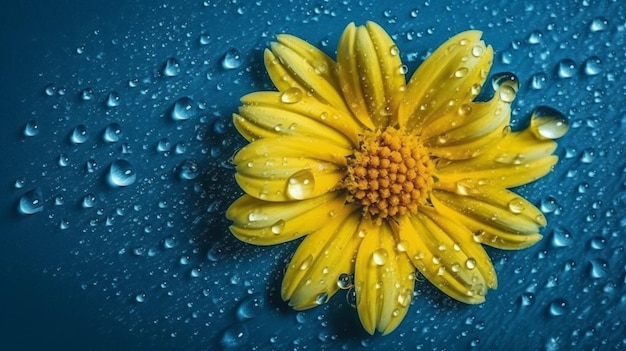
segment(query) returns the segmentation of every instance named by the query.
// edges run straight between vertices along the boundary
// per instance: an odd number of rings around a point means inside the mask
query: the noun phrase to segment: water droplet
[[[92,88],[88,87],[88,88],[83,89],[80,94],[80,98],[84,101],[89,101],[93,99],[94,97],[94,92]]]
[[[603,64],[601,59],[600,58],[596,56],[592,56],[585,60],[583,68],[585,74],[589,76],[593,76],[598,74],[602,72],[602,68]]]
[[[398,47],[396,45],[392,45],[390,48],[390,55],[395,56],[399,55],[400,52]]]
[[[502,72],[493,75],[492,80],[492,86],[495,91],[497,91],[504,87],[509,87],[513,94],[513,99],[515,98],[515,94],[519,91],[519,79],[514,73],[508,72]],[[506,100],[502,100],[506,102],[511,102]]]
[[[175,148],[175,153],[178,154],[183,154],[186,152],[187,148],[187,147],[186,143],[181,141],[181,142],[176,143]]]
[[[243,62],[240,52],[237,49],[233,48],[228,51],[225,54],[222,60],[222,67],[227,70],[235,69],[241,66]]]
[[[561,78],[569,78],[573,77],[576,73],[577,68],[576,63],[571,59],[566,59],[568,58],[564,59],[563,59],[558,63],[557,68],[557,75]]]
[[[526,292],[522,294],[520,298],[520,303],[522,307],[529,306],[530,306],[534,303],[535,299],[535,297],[533,293],[529,292]]]
[[[287,184],[287,195],[292,199],[298,200],[302,200],[308,198],[313,192],[315,188],[315,180],[313,174],[308,170],[302,170],[295,173],[288,179]]]
[[[398,304],[402,307],[406,307],[410,304],[413,294],[412,289],[407,288],[398,294],[397,301],[398,299]]]
[[[95,206],[97,200],[95,196],[92,194],[88,194],[84,196],[82,202],[82,207],[85,208],[91,208]]]
[[[45,95],[50,96],[52,96],[56,94],[57,89],[55,84],[53,83],[49,83],[51,84],[46,85],[44,89],[44,91]]]
[[[38,126],[35,120],[30,120],[25,124],[23,132],[24,136],[28,137],[32,137],[37,135],[39,132]]]
[[[518,214],[522,213],[525,209],[524,202],[519,198],[515,198],[510,201],[509,200],[508,206],[509,210],[513,213]]]
[[[466,67],[462,67],[458,69],[454,72],[454,77],[458,78],[462,78],[462,77],[466,76],[469,71],[470,70]]]
[[[537,30],[534,30],[529,34],[527,38],[527,42],[530,44],[537,44],[541,43],[542,39],[542,35],[543,36],[541,32]]]
[[[119,93],[115,91],[112,91],[107,95],[106,104],[107,107],[111,108],[119,106],[121,101],[121,97]]]
[[[598,279],[603,278],[607,275],[608,267],[608,262],[602,259],[592,259],[590,262],[589,272],[591,277],[595,279]]]
[[[597,32],[604,31],[608,28],[609,24],[608,20],[605,18],[601,17],[597,17],[592,20],[589,26],[589,28],[591,32]]]
[[[103,140],[106,142],[113,143],[118,142],[122,135],[122,130],[121,126],[117,123],[110,123],[105,129],[103,135]]]
[[[375,265],[380,266],[381,266],[385,265],[388,259],[388,254],[387,250],[383,248],[379,248],[372,253],[372,261]]]
[[[210,43],[211,39],[211,35],[207,33],[204,33],[199,36],[199,41],[200,45],[206,45]]]
[[[59,229],[61,230],[65,230],[69,228],[70,224],[69,220],[65,219],[61,219],[59,223]]]
[[[133,165],[129,161],[121,159],[119,159],[112,162],[110,166],[108,177],[108,181],[111,186],[116,187],[125,187],[130,185],[134,183],[136,179],[136,173]]]
[[[544,88],[547,82],[547,76],[546,74],[542,72],[543,73],[537,73],[531,76],[531,87],[536,90],[539,90]]]
[[[315,302],[317,305],[321,305],[327,302],[329,298],[329,296],[328,294],[324,292],[325,293],[321,293],[315,297]]]
[[[563,228],[558,227],[554,229],[551,243],[553,247],[557,248],[570,246],[573,242],[573,239],[570,232],[567,230]]]
[[[180,74],[181,70],[180,64],[178,60],[176,58],[172,57],[168,59],[167,59],[162,68],[162,73],[164,77],[174,77]]]
[[[348,304],[349,305],[354,308],[356,308],[357,301],[356,290],[354,286],[350,288],[346,294],[346,300]]]
[[[82,124],[76,126],[71,133],[70,137],[70,141],[74,144],[80,144],[85,143],[88,139],[88,135],[86,126]]]
[[[54,200],[56,206],[60,206],[64,204],[65,202],[64,196],[61,194],[60,194],[56,196]]]
[[[473,47],[471,51],[472,56],[477,57],[477,58],[481,56],[483,56],[482,55],[484,51],[483,47],[479,45],[477,45]]]
[[[344,273],[343,273],[339,275],[337,282],[338,287],[343,290],[351,288],[353,285],[353,278],[350,274]]]
[[[567,311],[568,307],[568,303],[565,299],[559,298],[558,298],[554,300],[549,304],[549,314],[552,316],[560,316],[564,315]]]
[[[282,102],[287,104],[291,104],[299,102],[302,98],[302,92],[299,88],[295,87],[291,87],[283,92],[280,97],[280,98]]]
[[[176,238],[172,236],[167,236],[163,241],[163,246],[165,249],[169,249],[173,248],[177,246],[177,242]]]
[[[581,156],[581,162],[584,163],[591,163],[595,160],[596,156],[596,153],[594,149],[592,148],[588,148],[584,150]]]
[[[170,150],[171,148],[171,144],[168,138],[161,138],[157,143],[156,148],[158,152],[166,152]]]
[[[139,303],[143,303],[144,302],[146,298],[146,294],[144,293],[140,293],[135,296],[135,301]]]
[[[558,204],[556,200],[556,199],[551,196],[549,196],[541,200],[540,207],[542,212],[545,213],[550,213],[554,212],[558,210]]]
[[[180,179],[185,180],[192,180],[196,178],[199,174],[199,169],[196,161],[192,159],[190,159],[183,161],[183,162],[179,167],[179,172],[178,172]]]
[[[251,319],[262,313],[265,303],[265,301],[262,295],[257,293],[252,295],[248,296],[242,300],[237,309],[237,318],[241,321],[248,319]]]
[[[38,213],[43,211],[44,207],[44,202],[42,189],[38,187],[27,192],[21,196],[19,201],[18,210],[21,214],[30,215]]]
[[[465,263],[466,268],[470,270],[474,270],[472,269],[476,268],[476,264],[477,264],[476,260],[472,258],[468,258]]]
[[[605,248],[606,246],[606,239],[602,237],[595,237],[590,240],[590,247],[595,250],[601,250]]]
[[[61,167],[66,167],[69,163],[69,158],[66,153],[61,153],[58,158],[58,165]]]
[[[195,267],[191,269],[189,274],[191,278],[197,278],[201,276],[201,268],[197,267]]]
[[[283,230],[285,225],[285,221],[283,220],[279,220],[271,226],[271,231],[274,235],[278,235],[282,233]]]
[[[180,121],[187,120],[196,114],[196,109],[191,98],[187,97],[182,97],[177,100],[172,108],[171,117],[174,121]]]
[[[301,263],[299,269],[303,271],[308,269],[313,262],[314,259],[312,255],[309,254]]]
[[[533,134],[540,140],[556,139],[565,135],[569,129],[569,123],[567,118],[560,112],[550,107],[544,106],[538,106],[533,112],[531,116],[530,129]]]

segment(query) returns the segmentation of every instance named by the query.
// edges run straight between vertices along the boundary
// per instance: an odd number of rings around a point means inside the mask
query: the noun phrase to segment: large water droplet
[[[530,44],[537,44],[541,43],[543,34],[538,30],[534,30],[529,34],[527,38],[527,42]]]
[[[607,275],[608,267],[608,262],[602,259],[594,259],[590,261],[590,265],[589,272],[591,277],[595,279],[603,278]]]
[[[308,198],[313,192],[315,188],[315,180],[313,174],[308,170],[302,170],[295,173],[288,179],[287,184],[287,194],[291,199],[300,200]]]
[[[228,70],[235,69],[241,66],[243,62],[240,52],[237,49],[233,48],[228,51],[225,54],[222,61],[222,66],[223,68]]]
[[[39,132],[38,126],[35,120],[30,120],[25,124],[23,132],[24,136],[28,137],[32,137],[37,135]]]
[[[180,121],[187,120],[197,113],[195,107],[191,98],[187,97],[182,97],[177,100],[174,105],[172,109],[171,116],[174,121]]]
[[[48,96],[52,96],[56,94],[57,90],[56,85],[53,83],[49,83],[51,84],[46,85],[44,89],[44,94]]]
[[[44,207],[44,202],[42,189],[38,187],[27,192],[21,196],[19,201],[18,210],[21,214],[30,215],[38,213],[43,211]]]
[[[172,77],[176,76],[180,73],[181,69],[179,61],[176,58],[172,57],[168,59],[167,59],[163,66],[162,71],[163,76],[168,77]]]
[[[598,74],[602,72],[602,68],[603,64],[601,59],[600,58],[596,56],[592,56],[585,60],[583,68],[585,74],[589,76],[593,76]]]
[[[282,102],[287,104],[291,104],[299,102],[302,98],[302,90],[296,87],[291,87],[283,92],[280,97],[280,98]]]
[[[105,129],[103,135],[103,139],[105,142],[114,143],[118,141],[122,135],[122,130],[121,126],[117,123],[110,123]]]
[[[79,124],[81,125],[76,126],[71,133],[70,137],[70,141],[74,144],[80,144],[85,143],[88,139],[88,135],[86,126],[83,124]]]
[[[569,78],[573,77],[576,73],[576,63],[571,59],[565,58],[567,59],[563,59],[558,63],[557,68],[557,75],[561,78]]]
[[[111,186],[118,187],[125,187],[130,185],[134,183],[136,179],[136,175],[134,167],[128,160],[119,159],[112,162],[110,166],[108,177],[108,181]]]
[[[567,311],[568,307],[568,303],[565,299],[559,298],[557,298],[550,303],[548,311],[551,316],[560,316],[564,315]]]
[[[556,248],[562,247],[566,247],[570,246],[573,242],[573,239],[569,231],[563,228],[558,227],[554,229],[552,239],[552,246]]]
[[[559,138],[565,135],[569,129],[569,123],[567,118],[560,112],[550,107],[544,106],[538,106],[533,112],[531,116],[530,129],[531,131],[537,138],[542,140],[555,139]]]
[[[603,17],[597,17],[592,20],[589,26],[590,31],[593,32],[598,32],[606,30],[608,27],[609,23],[607,19]]]

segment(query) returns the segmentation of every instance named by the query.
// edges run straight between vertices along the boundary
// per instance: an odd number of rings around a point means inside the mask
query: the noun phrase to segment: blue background
[[[202,350],[406,349],[411,350],[501,349],[522,350],[619,349],[626,347],[626,256],[624,249],[626,182],[625,137],[626,7],[622,1],[399,1],[394,4],[370,1],[118,1],[30,1],[1,5],[0,22],[0,348],[6,350],[46,349],[83,350],[137,349]],[[499,277],[499,288],[489,293],[485,304],[470,307],[452,300],[426,282],[417,282],[415,298],[403,323],[391,336],[367,335],[342,290],[325,306],[303,312],[292,311],[278,296],[283,269],[298,242],[272,247],[252,247],[230,237],[223,214],[230,202],[240,195],[228,159],[244,143],[229,122],[242,94],[272,88],[262,63],[262,52],[279,32],[295,33],[333,56],[342,29],[351,21],[362,23],[369,18],[379,23],[393,36],[411,73],[436,46],[455,33],[470,28],[480,29],[496,53],[492,72],[514,71],[523,83],[514,106],[514,128],[525,127],[534,108],[544,104],[558,109],[570,118],[571,130],[559,143],[560,162],[548,177],[516,190],[545,210],[549,222],[542,241],[528,250],[508,252],[489,249]],[[126,187],[111,186],[107,181],[111,163],[120,158],[132,163],[137,181]],[[21,196],[40,188],[43,209],[29,216],[18,212]],[[174,103],[183,96],[191,99],[191,118],[177,121],[171,117]],[[104,141],[104,130],[111,122],[120,124],[122,135],[118,142]],[[81,144],[72,143],[70,135],[78,125],[86,126],[88,140]],[[223,67],[224,56],[234,48],[240,54],[233,67]],[[164,75],[164,66],[171,57],[178,61],[178,74]],[[110,93],[119,94],[119,106],[109,107],[106,102]],[[29,120],[37,124],[36,136],[24,135]],[[94,207],[82,206],[85,196],[95,197]]]

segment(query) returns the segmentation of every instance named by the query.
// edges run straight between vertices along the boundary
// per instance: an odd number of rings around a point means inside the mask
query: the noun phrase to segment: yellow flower
[[[483,44],[480,31],[466,31],[451,38],[426,59],[407,84],[398,49],[387,33],[374,22],[363,26],[347,25],[338,45],[336,62],[307,42],[289,35],[280,35],[265,53],[265,65],[278,92],[257,92],[244,96],[238,113],[233,115],[235,127],[250,143],[234,156],[237,182],[245,193],[227,211],[232,233],[241,240],[256,245],[280,244],[306,235],[289,263],[282,284],[282,298],[299,311],[321,305],[345,285],[345,278],[353,275],[357,311],[364,327],[371,335],[376,330],[386,335],[395,329],[404,317],[413,297],[416,270],[449,296],[468,304],[482,303],[488,290],[497,288],[495,269],[481,244],[507,249],[525,248],[540,240],[539,228],[547,224],[543,215],[534,205],[507,189],[528,183],[548,174],[557,160],[554,141],[538,138],[529,130],[513,132],[509,129],[511,105],[516,92],[512,84],[501,84],[489,102],[474,102],[488,74],[493,56],[492,48]]]

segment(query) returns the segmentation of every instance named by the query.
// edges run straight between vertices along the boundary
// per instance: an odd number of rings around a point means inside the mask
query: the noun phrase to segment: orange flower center
[[[435,167],[428,154],[427,150],[414,135],[404,135],[398,130],[392,127],[365,133],[361,136],[359,148],[348,160],[348,173],[345,183],[349,193],[348,201],[362,206],[364,215],[368,214],[374,219],[378,220],[417,212],[418,206],[425,204],[434,182],[433,177]]]

